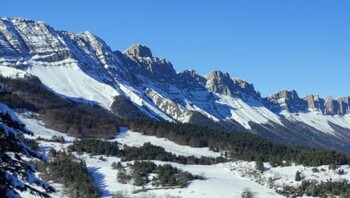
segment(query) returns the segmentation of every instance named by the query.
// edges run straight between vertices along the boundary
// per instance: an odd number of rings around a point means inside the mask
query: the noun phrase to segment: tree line
[[[246,133],[220,131],[213,129],[192,124],[188,124],[172,123],[164,121],[157,121],[141,119],[134,119],[125,121],[131,130],[147,135],[152,135],[158,137],[163,137],[181,145],[188,145],[194,147],[207,147],[214,151],[226,151],[230,154],[227,156],[234,160],[259,161],[269,162],[274,166],[282,165],[283,161],[294,162],[298,164],[302,164],[308,166],[316,166],[333,164],[338,165],[342,165],[349,164],[350,158],[348,154],[331,150],[311,148],[292,145],[288,145],[277,143],[257,135]]]
[[[84,139],[80,140],[75,140],[72,145],[68,147],[69,151],[76,152],[80,154],[85,152],[94,155],[100,155],[115,156],[120,157],[122,161],[143,160],[154,160],[174,162],[184,164],[201,164],[206,165],[228,161],[225,158],[221,157],[214,158],[210,157],[204,157],[186,156],[176,155],[172,153],[168,152],[162,147],[153,145],[150,143],[144,143],[141,147],[129,146],[124,145],[124,148],[121,149],[118,144],[118,142],[105,141],[98,139]]]

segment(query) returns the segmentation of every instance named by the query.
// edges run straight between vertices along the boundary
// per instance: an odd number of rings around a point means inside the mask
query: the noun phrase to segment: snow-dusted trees
[[[33,150],[24,143],[24,134],[32,135],[32,133],[26,129],[24,124],[20,121],[17,118],[11,110],[5,105],[0,103],[0,194],[4,197],[20,197],[17,191],[28,191],[32,194],[42,197],[50,197],[47,193],[53,192],[54,188],[45,182],[35,176],[36,167],[27,160],[35,158],[41,160],[45,160],[45,156]]]

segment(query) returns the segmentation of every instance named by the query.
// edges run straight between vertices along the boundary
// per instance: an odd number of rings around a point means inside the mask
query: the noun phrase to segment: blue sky
[[[265,96],[283,89],[296,89],[301,96],[314,93],[324,96],[332,95],[337,97],[350,95],[349,85],[350,81],[350,1],[297,0],[284,1],[278,0],[221,0],[216,1],[194,0],[145,1],[141,0],[126,1],[110,0],[99,1],[65,0],[57,1],[35,0],[31,1],[9,0],[4,0],[1,4],[0,16],[19,17],[45,21],[55,28],[75,32],[88,30],[105,40],[115,50],[123,50],[135,43],[145,44],[151,48],[154,55],[164,57],[171,61],[177,71],[185,69],[194,69],[200,74],[205,74],[213,70],[220,70],[253,83],[258,90]]]

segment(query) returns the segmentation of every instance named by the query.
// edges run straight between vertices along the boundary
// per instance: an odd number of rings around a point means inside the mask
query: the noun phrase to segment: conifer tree
[[[0,103],[0,194],[4,197],[20,197],[18,191],[28,191],[32,194],[42,197],[51,197],[47,194],[56,190],[53,187],[36,177],[35,173],[36,171],[35,166],[23,158],[32,159],[34,158],[45,161],[46,157],[33,150],[25,144],[24,134],[32,135],[32,132],[28,131],[25,126],[6,105]],[[41,187],[44,191],[38,189],[35,187]]]
[[[265,171],[264,170],[264,165],[262,161],[261,160],[257,160],[259,161],[256,161],[256,169],[260,171],[261,172]]]
[[[295,177],[295,181],[301,181],[301,175],[300,171],[297,171]]]

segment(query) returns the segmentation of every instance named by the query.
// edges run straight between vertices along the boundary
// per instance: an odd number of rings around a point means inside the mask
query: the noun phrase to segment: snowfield
[[[99,82],[82,71],[78,66],[75,60],[72,59],[54,63],[47,63],[35,62],[35,67],[31,67],[26,71],[4,66],[0,66],[0,72],[1,76],[5,77],[16,78],[22,78],[26,75],[33,75],[38,77],[41,81],[44,84],[50,89],[63,97],[68,97],[79,102],[97,103],[107,109],[109,109],[114,100],[114,97],[120,95],[120,94],[117,90],[106,84]]]
[[[57,63],[50,63],[53,65],[47,66],[47,63],[34,62],[35,67],[30,67],[27,72],[40,78],[43,84],[44,84],[57,93],[67,97],[80,101],[83,99],[95,103],[97,103],[105,108],[109,109],[114,100],[115,95],[116,96],[121,94],[115,89],[108,85],[100,82],[89,76],[80,69],[77,64],[78,64],[75,60],[71,59],[72,60],[67,60]]]
[[[232,109],[230,110],[231,116],[226,118],[227,119],[232,119],[236,121],[247,129],[251,129],[251,126],[249,124],[250,121],[260,124],[263,124],[271,122],[271,121],[277,123],[281,125],[283,125],[281,121],[280,120],[279,116],[273,113],[261,104],[255,101],[244,102],[243,100],[239,98],[235,98],[227,96],[220,94],[216,94],[220,99],[217,103],[225,105],[225,104],[229,105]]]
[[[327,134],[337,136],[337,132],[335,130],[329,123],[339,126],[346,129],[350,129],[350,118],[349,116],[329,115],[322,115],[320,112],[316,111],[305,113],[290,113],[286,111],[282,111],[280,115],[283,115],[288,119],[292,121],[297,121],[302,122],[306,124]]]
[[[0,75],[4,77],[13,78],[24,78],[25,75],[28,75],[28,73],[24,71],[17,69],[5,66],[0,65]]]
[[[133,197],[137,197],[146,194],[153,194],[158,195],[161,197],[167,194],[173,196],[177,196],[185,198],[210,198],[217,197],[224,198],[235,197],[239,198],[246,187],[249,188],[260,197],[284,197],[275,193],[273,189],[270,189],[266,186],[261,185],[254,181],[247,178],[235,175],[226,164],[220,164],[208,166],[204,165],[182,165],[182,164],[154,161],[157,164],[169,164],[182,170],[190,172],[193,174],[197,174],[204,175],[205,180],[195,180],[186,188],[162,189],[149,190],[148,192],[143,193],[133,194],[133,191],[142,189],[142,187],[136,187],[130,184],[121,184],[116,181],[116,177],[117,171],[111,169],[111,163],[120,161],[120,159],[112,157],[106,157],[106,161],[98,160],[99,156],[95,156],[91,158],[86,155],[79,156],[86,161],[89,168],[92,172],[94,176],[98,181],[97,183],[102,187],[103,195],[105,197],[109,197],[118,191],[122,191],[126,192]],[[126,165],[127,161],[121,164]],[[149,188],[152,186],[147,186],[144,188]]]
[[[125,144],[129,146],[141,146],[145,143],[149,142],[154,145],[163,147],[167,152],[170,152],[178,155],[189,156],[193,155],[197,157],[205,156],[210,157],[220,157],[221,153],[217,152],[210,151],[209,148],[196,148],[188,146],[179,145],[165,138],[158,138],[154,136],[149,136],[143,135],[140,133],[131,131],[126,128],[121,128],[120,132],[115,140],[121,143]]]
[[[93,177],[97,186],[100,188],[103,194],[102,197],[111,197],[118,192],[123,192],[132,197],[139,197],[145,195],[163,197],[167,195],[176,196],[186,198],[211,198],[215,197],[226,198],[240,198],[243,191],[248,187],[259,198],[275,198],[284,197],[276,193],[275,189],[280,189],[284,186],[296,186],[301,183],[295,181],[295,175],[296,171],[300,171],[303,178],[308,180],[327,181],[328,179],[337,180],[345,179],[350,181],[350,166],[338,166],[336,170],[331,170],[326,166],[316,167],[319,172],[314,172],[312,167],[306,167],[299,165],[293,165],[285,167],[272,167],[267,163],[264,164],[265,170],[262,174],[255,169],[255,162],[238,161],[211,165],[186,165],[168,162],[152,161],[157,164],[170,164],[175,167],[184,171],[204,176],[206,180],[195,180],[191,182],[187,188],[156,189],[150,185],[146,186],[147,192],[141,192],[135,193],[133,191],[142,190],[142,187],[133,186],[132,184],[122,184],[117,182],[116,177],[118,171],[112,169],[111,164],[114,162],[120,162],[120,158],[103,156],[104,160],[100,160],[100,155],[92,156],[87,154],[77,155],[78,159],[85,160],[89,170]],[[146,142],[150,142],[155,145],[162,146],[167,151],[182,155],[208,156],[215,157],[220,155],[220,153],[213,152],[206,148],[194,148],[187,146],[178,145],[166,139],[152,136],[147,136],[122,128],[120,134],[113,140],[131,146],[139,146]],[[68,135],[46,128],[41,121],[37,120],[36,114],[27,112],[18,114],[19,119],[26,124],[27,128],[35,133],[33,138],[39,137],[50,138],[55,135],[62,136],[66,139],[66,143],[62,144],[58,143],[39,141],[42,151],[47,152],[52,148],[59,150],[66,149],[72,142],[75,138],[67,136]],[[53,184],[58,191],[51,196],[55,198],[65,197],[63,192],[62,185],[58,184]],[[346,171],[344,175],[336,174],[339,169]],[[21,193],[22,197],[34,197],[27,193]],[[122,162],[123,166],[127,167],[130,162]],[[269,183],[269,178],[274,181]]]

